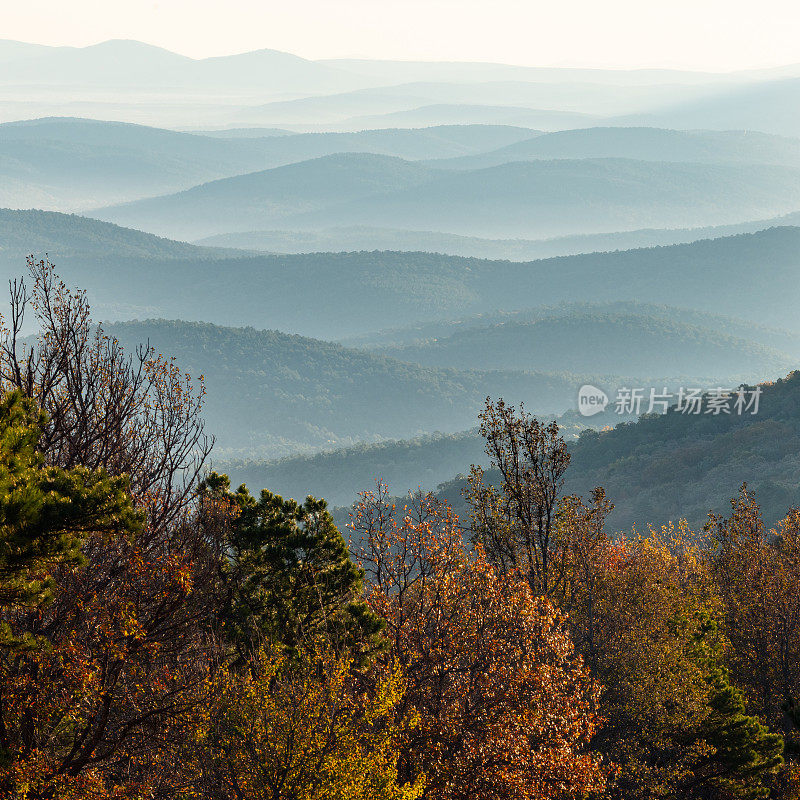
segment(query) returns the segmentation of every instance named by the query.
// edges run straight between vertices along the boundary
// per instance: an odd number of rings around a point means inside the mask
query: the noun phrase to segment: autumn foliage
[[[352,508],[349,547],[322,499],[295,502],[265,490],[255,497],[205,466],[211,445],[200,416],[204,390],[169,359],[144,347],[131,356],[92,323],[85,295],[67,290],[47,262],[30,262],[34,288],[13,283],[10,312],[0,336],[0,798],[11,800],[529,800],[627,799],[736,800],[800,798],[800,512],[793,509],[775,530],[765,529],[755,497],[744,486],[726,518],[712,516],[703,532],[679,523],[641,533],[612,531],[612,502],[599,487],[587,498],[563,495],[570,454],[556,424],[545,423],[503,402],[488,402],[480,418],[489,467],[472,469],[466,490],[469,514],[461,519],[435,496],[419,493],[397,502],[381,482]],[[21,335],[26,307],[40,328],[35,345]]]
[[[604,774],[598,758],[585,750],[598,724],[594,711],[599,691],[576,656],[564,620],[546,599],[534,599],[525,581],[500,579],[479,547],[470,552],[465,548],[456,516],[429,496],[419,496],[398,515],[389,503],[384,485],[366,494],[354,510],[353,528],[365,541],[362,555],[370,585],[369,603],[386,621],[390,641],[389,662],[403,668],[408,685],[402,707],[419,715],[420,721],[399,757],[404,774],[425,773],[430,798],[546,798],[596,792],[603,788]]]

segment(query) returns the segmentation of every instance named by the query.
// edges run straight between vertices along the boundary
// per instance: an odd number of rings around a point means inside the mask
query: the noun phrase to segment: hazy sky
[[[655,66],[724,70],[800,62],[800,4],[793,0],[548,0],[247,0],[0,0],[0,37],[57,45],[81,46],[112,38],[135,38],[194,57],[227,54],[262,48],[285,50],[310,58],[345,57],[495,61],[525,65],[630,67]]]

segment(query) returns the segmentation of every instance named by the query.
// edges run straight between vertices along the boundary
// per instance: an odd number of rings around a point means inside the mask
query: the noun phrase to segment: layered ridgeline
[[[794,308],[800,301],[800,288],[795,277],[800,266],[800,228],[784,227],[673,246],[580,255],[520,263],[448,256],[432,253],[377,252],[258,255],[200,248],[71,215],[0,211],[0,279],[19,276],[29,251],[42,258],[48,252],[68,284],[86,287],[94,304],[103,306],[103,319],[162,317],[276,329],[326,339],[365,336],[373,342],[376,330],[454,321],[503,310],[494,322],[511,321],[507,313],[571,302],[605,303],[623,301],[665,305],[739,318],[761,326],[799,330]],[[381,339],[386,344],[412,343],[416,339],[450,335],[445,327],[403,340]],[[758,341],[780,350],[786,349],[779,339]],[[741,328],[725,332],[750,338]]]
[[[576,405],[578,390],[583,383],[594,383],[612,392],[621,385],[694,386],[733,385],[768,375],[778,377],[792,367],[792,357],[775,349],[696,325],[692,327],[654,318],[648,327],[652,342],[642,342],[643,358],[632,361],[630,354],[642,336],[642,318],[632,315],[573,314],[561,318],[565,328],[556,328],[556,336],[564,338],[553,362],[559,368],[546,370],[535,365],[545,358],[539,343],[531,348],[524,335],[506,340],[511,349],[530,352],[527,365],[505,369],[489,360],[489,368],[426,366],[307,337],[249,328],[224,328],[209,324],[158,320],[111,324],[105,329],[129,347],[147,341],[160,353],[174,357],[191,375],[204,375],[207,392],[206,415],[209,427],[218,437],[218,454],[246,457],[283,455],[293,451],[329,449],[355,443],[410,437],[435,431],[454,433],[471,427],[486,396],[503,396],[511,402],[523,401],[538,413],[560,413]],[[585,358],[586,340],[598,338],[598,324],[607,343],[605,361]],[[569,329],[572,339],[562,334]]]
[[[689,131],[646,127],[593,127],[552,132],[529,138],[487,152],[450,159],[439,159],[430,163],[439,168],[462,169],[476,169],[529,160],[618,158],[662,162],[724,162],[777,165],[800,168],[800,140],[747,130],[714,131],[704,130]]]
[[[729,224],[793,212],[800,204],[800,169],[772,164],[660,162],[617,158],[534,160],[468,170],[446,170],[387,156],[348,152],[216,181],[178,193],[95,210],[91,213],[100,219],[176,238],[196,239],[213,234],[264,229],[315,229],[334,226],[360,226],[438,231],[493,238],[535,238],[647,228]]]
[[[499,125],[443,126],[412,130],[379,130],[350,133],[325,132],[279,136],[230,137],[206,136],[131,124],[75,118],[48,118],[0,124],[0,206],[57,210],[83,210],[101,205],[172,192],[214,179],[243,174],[342,152],[373,153],[410,159],[438,159],[485,152],[535,135],[535,130]]]
[[[562,302],[556,305],[546,305],[518,311],[493,311],[447,320],[440,320],[378,331],[342,339],[342,344],[378,352],[390,349],[444,345],[448,342],[457,341],[459,336],[482,329],[490,331],[497,329],[503,330],[505,325],[523,325],[562,318],[630,316],[658,320],[691,328],[700,327],[712,333],[747,341],[794,356],[800,356],[800,333],[743,320],[708,311],[631,300],[625,301]]]
[[[606,302],[623,300],[662,304],[722,314],[768,326],[799,331],[795,309],[800,302],[800,228],[784,227],[755,233],[673,246],[574,256],[523,263],[482,260],[423,253],[374,252],[216,258],[148,259],[115,256],[112,248],[105,257],[62,258],[50,251],[67,283],[87,287],[94,303],[104,305],[104,318],[130,318],[129,308],[147,309],[134,315],[207,321],[225,325],[249,325],[329,339],[368,334],[380,330],[501,310],[513,311],[570,301]],[[18,275],[24,267],[24,251],[0,257],[2,277]]]
[[[197,240],[196,245],[235,248],[272,253],[299,253],[357,251],[361,250],[422,251],[470,257],[522,261],[585,253],[601,252],[677,244],[744,233],[754,233],[774,226],[796,226],[800,221],[800,213],[795,212],[778,217],[719,226],[664,229],[655,228],[596,234],[581,234],[540,239],[494,239],[422,230],[408,230],[362,226],[345,226],[305,231],[275,230],[256,230],[213,235]]]
[[[176,358],[182,369],[195,376],[203,375],[207,392],[204,413],[208,430],[217,437],[216,456],[268,457],[303,451],[326,449],[360,442],[412,437],[432,431],[455,432],[472,426],[486,396],[500,394],[522,400],[545,414],[573,406],[579,385],[588,377],[570,375],[566,369],[557,373],[463,370],[429,368],[342,347],[337,344],[274,331],[249,328],[225,328],[205,323],[152,320],[104,325],[105,332],[119,339],[128,349],[147,342],[160,354]]]
[[[722,376],[752,380],[758,373],[770,375],[788,371],[800,356],[797,337],[786,336],[786,344],[793,346],[792,354],[706,327],[686,323],[676,311],[673,319],[650,316],[643,308],[641,313],[588,310],[543,317],[532,321],[509,321],[490,326],[459,330],[448,336],[414,344],[376,348],[372,352],[430,366],[489,369],[551,370],[567,362],[577,372],[619,373],[621,366],[631,375]]]
[[[222,57],[193,59],[139,42],[116,40],[81,48],[39,46],[10,41],[0,42],[1,84],[0,119],[72,114],[178,127],[260,126],[352,130],[441,124],[450,121],[474,123],[505,120],[550,130],[591,125],[657,125],[661,127],[759,130],[791,136],[800,134],[798,74],[797,66],[719,74],[666,70],[540,69],[498,64],[335,60],[317,62],[269,49]],[[69,96],[55,89],[69,87]]]
[[[700,414],[671,412],[666,415],[645,415],[636,422],[616,414],[612,406],[599,417],[580,418],[574,411],[560,418],[565,437],[570,441],[572,460],[564,492],[587,495],[595,486],[603,485],[617,506],[609,522],[616,530],[641,529],[686,517],[696,528],[702,525],[709,510],[724,514],[728,501],[745,481],[756,491],[771,524],[783,516],[787,507],[800,503],[800,379],[794,372],[786,379],[763,385],[757,413],[706,415],[707,402]],[[452,435],[439,434],[412,440],[358,446],[329,452],[267,461],[255,459],[224,459],[224,465],[235,481],[254,486],[265,483],[298,498],[317,491],[341,506],[350,506],[359,491],[373,488],[375,480],[385,480],[395,493],[436,489],[463,514],[465,510],[461,495],[464,479],[448,477],[468,472],[471,464],[486,463],[482,440],[475,429]]]
[[[49,255],[52,260],[73,259],[132,259],[151,260],[236,258],[246,254],[232,248],[197,246],[114,225],[79,215],[35,210],[19,210],[0,208],[0,262],[4,266],[22,268],[26,254]]]
[[[800,373],[792,373],[785,379],[762,385],[757,414],[683,414],[673,408],[667,415],[644,416],[636,422],[608,420],[615,427],[600,431],[586,427],[575,440],[574,418],[566,418],[565,432],[572,456],[564,492],[586,495],[596,486],[601,485],[616,505],[608,524],[614,530],[628,532],[634,527],[640,531],[684,518],[698,531],[711,511],[726,515],[730,510],[729,502],[744,481],[754,491],[769,525],[784,517],[787,507],[800,505]],[[461,434],[357,448],[266,463],[234,461],[226,464],[235,478],[255,487],[265,477],[288,493],[300,497],[314,485],[324,487],[330,497],[343,504],[336,517],[346,523],[348,507],[360,490],[373,488],[375,479],[385,479],[399,496],[406,490],[435,488],[464,515],[466,510],[461,492],[465,484],[464,476],[442,482],[440,466],[448,465],[455,474],[468,472],[471,463],[486,463],[482,440],[475,429]],[[498,474],[489,472],[486,479],[497,483]],[[349,474],[354,478],[349,484],[342,476]]]

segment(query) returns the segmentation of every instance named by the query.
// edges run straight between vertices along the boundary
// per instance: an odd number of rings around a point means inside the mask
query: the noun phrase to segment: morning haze
[[[11,288],[0,331],[0,795],[15,800],[656,800],[797,800],[800,795],[800,372],[800,14],[792,2],[565,2],[548,6],[515,0],[365,0],[97,2],[39,0],[4,11],[0,56],[0,276]]]

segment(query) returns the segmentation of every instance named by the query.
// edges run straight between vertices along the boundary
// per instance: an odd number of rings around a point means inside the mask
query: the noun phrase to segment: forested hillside
[[[390,347],[421,346],[454,337],[462,333],[479,329],[492,329],[507,323],[526,324],[548,319],[594,316],[646,317],[651,320],[684,326],[690,329],[701,328],[722,336],[748,340],[766,347],[792,354],[800,353],[800,333],[727,316],[711,311],[636,301],[576,302],[564,302],[554,305],[545,305],[517,311],[496,311],[448,320],[435,321],[398,328],[389,328],[360,336],[348,337],[342,340],[343,344],[377,350]]]
[[[646,314],[573,313],[568,315],[545,317],[534,322],[513,321],[463,331],[415,345],[387,347],[372,351],[403,360],[434,366],[537,370],[551,370],[568,361],[578,371],[649,376],[692,377],[730,382],[751,380],[788,371],[800,352],[796,350],[792,355],[703,327],[676,320],[654,319]]]
[[[334,343],[250,328],[224,328],[205,323],[154,320],[107,325],[105,330],[130,348],[145,341],[166,357],[174,357],[189,374],[204,376],[206,391],[205,418],[218,439],[217,454],[271,457],[295,451],[327,449],[360,441],[377,441],[388,438],[408,438],[433,430],[451,433],[469,427],[487,395],[498,394],[527,400],[540,412],[553,412],[571,406],[583,377],[564,373],[435,369],[348,349]]]
[[[9,266],[22,264],[28,253],[48,254],[53,260],[123,258],[144,260],[235,257],[243,255],[240,251],[219,247],[200,247],[121,227],[78,215],[32,210],[14,210],[0,208],[0,260]]]
[[[498,310],[513,311],[570,301],[635,301],[689,308],[740,318],[765,326],[799,330],[794,305],[800,302],[800,287],[794,277],[800,264],[800,228],[784,227],[754,233],[671,246],[618,252],[582,255],[524,263],[469,259],[426,253],[373,252],[246,257],[226,260],[172,259],[168,262],[122,258],[61,259],[58,266],[68,283],[88,287],[95,301],[109,308],[123,297],[130,306],[147,308],[146,315],[275,329],[328,339],[368,333],[383,329]],[[7,276],[19,275],[22,263],[20,258],[1,260]],[[756,280],[758,292],[742,291]],[[298,302],[298,287],[302,287],[303,302]]]
[[[616,506],[608,521],[611,529],[625,531],[634,526],[640,531],[685,517],[696,531],[702,525],[709,511],[726,514],[729,500],[745,481],[757,497],[769,525],[776,523],[790,506],[800,504],[800,373],[792,372],[787,378],[764,385],[757,414],[685,414],[672,409],[668,414],[643,417],[636,423],[622,423],[607,431],[586,430],[571,447],[572,459],[565,491],[585,494],[602,484]],[[460,493],[464,481],[455,481],[442,486],[442,495],[462,509]]]

